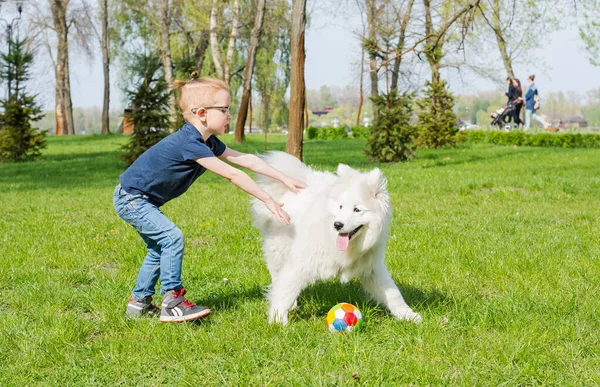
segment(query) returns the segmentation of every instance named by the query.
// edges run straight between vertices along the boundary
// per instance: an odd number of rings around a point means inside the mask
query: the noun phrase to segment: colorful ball
[[[361,328],[364,322],[363,316],[360,310],[354,305],[346,303],[340,303],[331,308],[327,315],[326,320],[327,326],[331,333],[348,333]]]

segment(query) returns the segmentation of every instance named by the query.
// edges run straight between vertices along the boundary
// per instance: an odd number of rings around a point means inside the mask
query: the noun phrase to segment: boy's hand
[[[286,176],[282,181],[282,182],[287,188],[296,193],[300,193],[299,189],[303,189],[306,188],[306,183],[303,182],[295,179],[288,176]]]
[[[290,218],[288,214],[282,209],[283,203],[277,203],[274,199],[270,198],[264,202],[265,206],[277,217],[280,222],[281,223],[290,224]]]

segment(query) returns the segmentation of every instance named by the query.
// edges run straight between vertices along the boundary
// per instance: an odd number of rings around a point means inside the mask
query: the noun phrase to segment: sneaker
[[[162,303],[162,307],[160,317],[160,322],[177,322],[190,321],[205,317],[211,313],[210,309],[206,307],[196,305],[187,300],[184,296],[186,293],[185,287],[176,291],[168,291],[163,298]]]
[[[126,315],[130,317],[139,317],[145,315],[157,315],[160,313],[160,309],[152,303],[152,297],[148,295],[143,301],[138,301],[131,297],[127,306]]]

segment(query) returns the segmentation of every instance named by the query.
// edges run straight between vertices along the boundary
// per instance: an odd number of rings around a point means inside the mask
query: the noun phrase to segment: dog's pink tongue
[[[348,247],[349,243],[349,233],[339,233],[336,241],[336,245],[339,251],[346,251]]]

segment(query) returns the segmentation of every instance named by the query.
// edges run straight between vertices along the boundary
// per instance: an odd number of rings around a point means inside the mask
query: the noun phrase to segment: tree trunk
[[[209,45],[209,41],[210,33],[208,30],[203,30],[201,36],[200,40],[196,47],[195,52],[196,68],[199,73],[201,72],[206,54],[206,51]]]
[[[170,25],[169,4],[169,0],[161,0],[160,5],[160,54],[164,70],[169,96],[169,106],[170,112],[171,132],[176,129],[174,126],[177,119],[177,111],[176,100],[174,90],[173,70],[172,63],[170,45]]]
[[[368,39],[373,42],[376,41],[377,15],[378,11],[377,10],[376,0],[367,0],[367,13],[368,35]],[[378,77],[377,58],[374,52],[370,52],[369,57],[370,74],[371,88],[371,96],[378,96]]]
[[[240,25],[239,21],[240,11],[240,0],[235,0],[232,11],[233,12],[232,27],[226,55],[226,60],[224,66],[224,80],[229,86],[231,75],[231,67],[233,60],[233,55],[235,48],[236,40],[239,34]],[[264,13],[264,9],[262,12]]]
[[[508,54],[506,42],[504,38],[500,23],[500,12],[501,12],[499,0],[494,0],[493,7],[493,28],[496,39],[501,56],[502,57],[504,66],[508,76],[510,76],[512,80],[515,78],[512,66],[512,60]]]
[[[51,0],[50,4],[54,25],[54,29],[57,35],[57,57],[55,65],[55,70],[56,82],[55,86],[56,104],[56,134],[63,135],[74,134],[71,96],[70,95],[69,69],[68,64],[69,59],[68,54],[68,27],[66,17],[66,9],[70,0]]]
[[[228,85],[230,82],[231,72],[230,68],[232,63],[236,40],[239,33],[240,25],[239,19],[240,13],[240,0],[235,0],[233,6],[232,12],[233,14],[232,27],[225,59],[225,63],[223,61],[219,46],[218,35],[218,24],[217,20],[218,6],[218,0],[213,0],[213,3],[210,16],[210,41],[213,60],[218,77],[224,80]]]
[[[55,114],[56,129],[55,134],[59,135],[68,134],[64,130],[64,111],[62,101],[62,91],[61,93],[60,88],[57,84],[55,88],[56,89]],[[58,81],[58,74],[56,78]]]
[[[64,69],[65,67],[64,76],[64,106],[68,128],[68,134],[73,135],[76,133],[74,124],[73,111],[70,83],[70,66],[69,61],[68,42],[65,36],[64,61]]]
[[[288,137],[286,145],[286,151],[301,160],[303,151],[304,110],[305,104],[305,81],[304,77],[305,57],[305,37],[306,15],[306,0],[292,0],[292,6],[291,37],[290,41],[291,47],[290,91],[290,100]]]
[[[244,82],[243,86],[242,99],[235,130],[235,142],[239,143],[245,140],[244,130],[248,111],[249,102],[251,98],[251,92],[252,78],[254,69],[256,53],[257,51],[263,24],[266,5],[266,0],[258,0],[256,17],[254,27],[251,33],[250,45],[246,65],[244,71]]]
[[[108,29],[108,0],[101,0],[100,5],[102,28],[101,48],[102,52],[104,76],[104,92],[102,118],[102,129],[101,134],[106,134],[110,133],[109,122],[110,85],[109,67],[110,59],[109,52]]]
[[[426,48],[426,57],[431,69],[432,83],[437,84],[440,80],[441,43],[438,42],[437,37],[434,33],[433,23],[432,21],[430,0],[423,0],[424,5],[425,19]]]
[[[398,39],[397,50],[398,56],[395,58],[392,73],[391,88],[392,90],[397,89],[399,74],[400,65],[402,60],[402,56],[398,55],[404,50],[406,35],[406,31],[409,23],[414,0],[409,0],[402,20],[400,24],[399,38]]]
[[[265,94],[261,93],[261,102],[263,107],[262,112],[263,113],[262,118],[262,124],[264,132],[264,150],[266,153],[267,149],[267,135],[269,128],[270,105],[270,95]]]
[[[218,0],[213,0],[213,2],[210,17],[210,39],[211,49],[213,61],[218,78],[224,79],[224,72],[222,64],[221,53],[219,48],[218,35],[217,17],[218,7]]]
[[[249,132],[251,135],[252,131],[252,123],[253,115],[252,98],[250,94],[250,96],[248,109],[249,113],[248,117],[249,119]]]
[[[361,54],[361,60],[359,88],[359,102],[358,111],[356,119],[356,127],[360,126],[360,118],[363,104],[364,100],[363,91],[363,84],[364,66],[365,52],[364,47]]]

